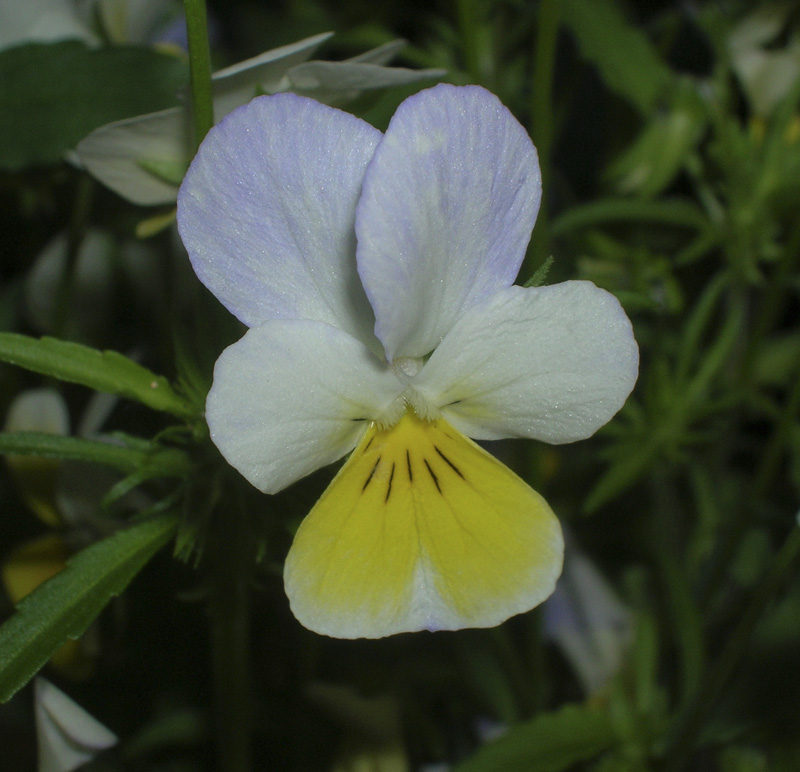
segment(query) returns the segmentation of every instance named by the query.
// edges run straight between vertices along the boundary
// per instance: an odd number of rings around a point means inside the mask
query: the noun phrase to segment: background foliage
[[[225,465],[207,437],[201,413],[213,361],[241,331],[194,279],[165,208],[131,205],[61,158],[85,134],[108,121],[170,106],[188,77],[187,56],[109,42],[90,50],[75,41],[12,47],[0,52],[0,415],[26,390],[46,386],[63,396],[74,436],[18,431],[7,422],[0,446],[9,459],[0,472],[0,551],[7,588],[0,645],[0,771],[34,768],[34,725],[28,681],[40,668],[122,739],[92,763],[96,769],[457,770],[750,771],[797,769],[800,704],[800,585],[797,574],[800,467],[800,216],[800,19],[791,4],[732,2],[637,4],[614,0],[473,0],[391,3],[321,0],[209,2],[214,69],[320,32],[335,30],[322,55],[345,58],[402,35],[411,43],[400,56],[405,66],[445,68],[452,83],[480,83],[495,92],[529,130],[540,154],[546,197],[520,281],[553,257],[546,282],[587,278],[617,294],[632,319],[643,358],[638,386],[620,415],[591,440],[562,448],[510,442],[496,448],[550,503],[570,533],[569,552],[585,562],[568,567],[559,601],[490,630],[400,636],[380,641],[335,642],[304,631],[289,614],[279,572],[293,531],[333,474],[326,469],[275,497],[261,496]],[[35,572],[56,553],[19,551],[44,536],[68,567],[14,608],[9,566],[20,559]],[[347,108],[383,129],[398,103],[420,85],[360,97]],[[94,432],[80,433],[99,391],[114,395]],[[63,259],[44,270],[41,254],[60,233]],[[100,237],[102,258],[84,272],[83,246]],[[45,664],[73,636],[84,634],[64,663]]]

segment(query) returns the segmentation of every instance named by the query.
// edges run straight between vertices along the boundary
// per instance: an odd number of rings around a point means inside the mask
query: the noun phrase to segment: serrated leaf
[[[555,712],[541,714],[522,724],[517,725],[501,738],[482,747],[470,758],[455,767],[453,772],[507,772],[511,770],[524,770],[528,772],[559,772],[580,761],[590,759],[611,747],[617,742],[610,717],[602,711],[582,705],[565,705]]]
[[[0,702],[5,702],[29,681],[67,639],[79,637],[100,613],[112,597],[120,594],[156,552],[175,532],[178,520],[174,515],[169,514],[135,524],[83,550],[69,560],[64,570],[43,584],[19,603],[17,612],[0,627]]]
[[[39,339],[15,333],[0,332],[0,360],[61,380],[81,384],[90,388],[135,400],[153,409],[170,413],[181,418],[188,418],[192,416],[191,408],[172,388],[167,379],[156,374],[121,354],[113,351],[102,351],[77,343],[46,337]]]
[[[559,6],[563,22],[571,31],[583,56],[597,68],[603,81],[609,89],[625,99],[645,115],[649,114],[670,83],[672,74],[643,32],[627,20],[620,11],[620,4],[609,0],[562,0]]]
[[[178,105],[177,95],[189,80],[186,62],[147,47],[122,46],[91,48],[75,40],[55,43],[22,45],[0,52],[0,159],[0,168],[13,171],[29,166],[59,163],[64,153],[94,129],[110,122]]]

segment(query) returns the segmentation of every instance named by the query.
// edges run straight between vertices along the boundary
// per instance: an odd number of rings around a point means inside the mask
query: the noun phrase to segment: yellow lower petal
[[[563,540],[559,523],[543,498],[495,458],[442,420],[426,421],[409,412],[389,430],[372,426],[300,527],[286,561],[284,578],[293,613],[304,626],[319,633],[346,638],[375,638],[406,631],[490,627],[539,604],[552,593],[563,561]]]

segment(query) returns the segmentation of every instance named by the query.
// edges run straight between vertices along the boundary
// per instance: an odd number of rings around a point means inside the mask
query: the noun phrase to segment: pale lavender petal
[[[400,356],[420,357],[433,350],[463,312],[513,282],[525,253],[540,202],[541,181],[536,152],[524,129],[494,95],[479,87],[456,87],[443,84],[410,97],[398,108],[364,178],[364,190],[357,210],[358,268],[376,317],[375,331],[390,359]]]
[[[258,98],[235,111],[209,132],[187,174],[178,197],[178,228],[198,277],[234,315],[250,327],[271,319],[311,319],[335,325],[366,341],[372,340],[372,315],[355,268],[354,212],[365,170],[381,133],[353,116],[290,93]]]

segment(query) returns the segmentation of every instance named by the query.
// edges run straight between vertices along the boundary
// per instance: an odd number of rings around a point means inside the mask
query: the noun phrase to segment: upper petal
[[[378,418],[404,389],[404,384],[361,343],[341,330],[319,322],[274,320],[252,329],[239,341],[226,349],[216,363],[213,384],[207,399],[206,416],[212,439],[228,462],[256,487],[267,493],[274,493],[313,471],[339,459],[353,448],[366,429],[369,419]]]
[[[638,349],[630,323],[616,297],[587,281],[571,281],[539,288],[511,287],[495,296],[484,307],[462,317],[415,378],[414,385],[423,397],[440,408],[445,418],[459,430],[475,438],[529,437],[556,444],[585,439],[608,421],[621,408],[636,382],[638,371]]]
[[[258,98],[235,111],[209,132],[186,176],[178,197],[178,228],[198,277],[229,310],[250,327],[272,318],[311,319],[336,325],[364,339],[371,339],[372,316],[355,269],[354,212],[364,172],[381,133],[351,115],[289,93]]]
[[[400,355],[418,357],[431,352],[465,309],[513,282],[523,258],[539,206],[541,182],[536,151],[523,128],[494,95],[479,87],[456,87],[443,84],[408,98],[399,106],[369,166],[357,212],[358,269],[376,316],[375,331],[390,359]]]

